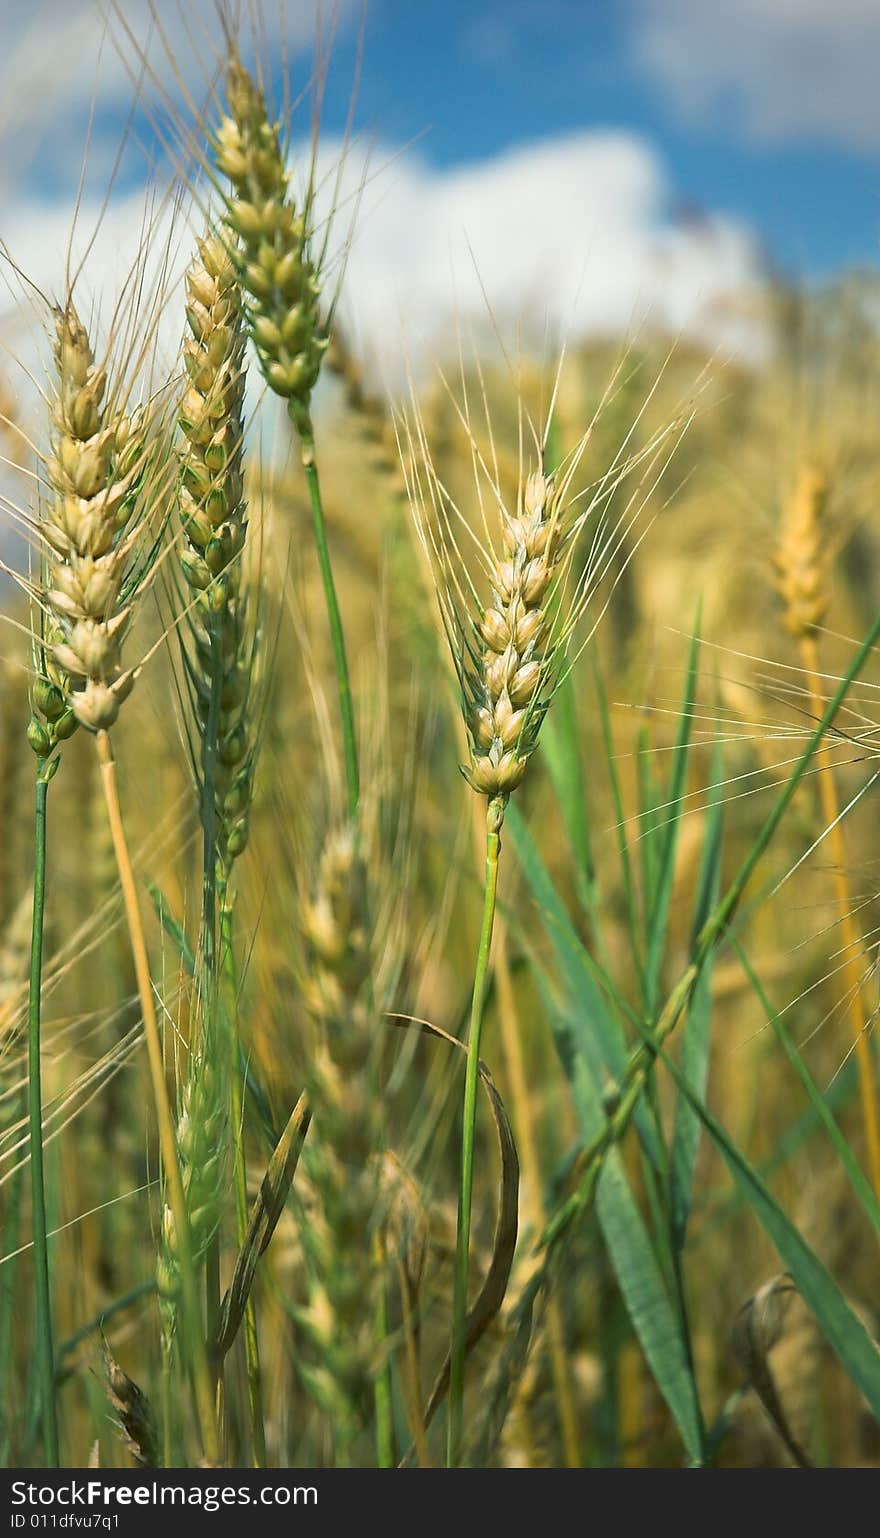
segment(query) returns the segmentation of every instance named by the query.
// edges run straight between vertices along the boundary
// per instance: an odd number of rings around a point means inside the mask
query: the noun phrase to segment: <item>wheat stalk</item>
[[[42,764],[38,784],[32,995],[38,1001],[45,852],[45,786],[57,767],[58,724],[71,718],[95,735],[108,814],[122,887],[145,1033],[165,1173],[181,1252],[181,1282],[189,1319],[201,1427],[207,1456],[215,1462],[218,1450],[189,1240],[185,1195],[181,1179],[143,925],[119,803],[114,756],[108,735],[133,685],[137,669],[123,667],[120,650],[137,602],[153,577],[157,545],[154,525],[166,516],[170,462],[160,434],[144,413],[123,411],[124,388],[116,379],[108,392],[108,369],[96,364],[89,338],[70,297],[57,316],[55,348],[56,391],[53,421],[56,436],[46,472],[55,493],[37,530],[46,556],[35,596],[51,628],[51,638],[42,645],[51,710],[42,712],[50,742],[48,756],[32,741]]]
[[[350,813],[357,810],[360,784],[357,739],[345,639],[328,544],[311,412],[311,398],[327,346],[329,318],[321,318],[322,266],[330,227],[326,226],[320,249],[316,250],[313,176],[299,208],[291,194],[280,128],[269,116],[264,96],[233,47],[226,80],[227,111],[214,136],[212,149],[217,170],[231,182],[232,192],[227,198],[226,219],[240,239],[239,271],[249,331],[266,383],[285,402],[298,437],[309,491],[316,548],[323,585],[337,678]]]
[[[822,523],[829,492],[827,473],[816,463],[804,463],[800,470],[785,508],[780,540],[774,558],[777,590],[782,601],[785,627],[797,642],[813,719],[820,719],[826,706],[820,670],[819,635],[829,604],[826,577],[826,540]],[[826,739],[815,752],[820,803],[833,865],[833,881],[843,954],[843,973],[846,1004],[858,1067],[861,1106],[871,1179],[875,1192],[880,1196],[880,1109],[863,992],[863,941],[854,912],[847,871],[846,848],[836,786],[833,753]]]
[[[492,594],[489,605],[482,604],[463,564],[454,525],[460,514],[436,473],[418,421],[408,432],[410,452],[405,471],[420,538],[436,578],[439,605],[458,680],[471,757],[462,770],[471,787],[487,798],[483,915],[473,985],[464,1091],[462,1143],[453,1304],[447,1464],[456,1467],[461,1457],[468,1278],[480,1040],[496,904],[501,835],[506,801],[524,778],[558,679],[558,661],[576,622],[577,606],[567,609],[558,601],[581,518],[567,516],[566,501],[584,444],[558,476],[545,474],[543,462],[521,481],[514,513],[508,512],[493,480],[501,526],[501,546],[481,549]],[[430,517],[423,498],[425,481],[435,517]]]
[[[244,338],[234,266],[226,240],[212,233],[200,242],[197,256],[187,272],[187,315],[191,334],[183,345],[189,385],[178,412],[183,439],[180,508],[184,538],[180,564],[194,600],[186,606],[191,617],[192,646],[186,667],[201,739],[202,817],[206,840],[206,874],[219,866],[222,881],[227,881],[232,863],[246,848],[254,765],[249,718],[256,648],[247,596],[243,588],[242,558],[248,525],[243,482]]]
[[[246,848],[257,744],[253,719],[253,694],[259,639],[251,593],[246,589],[243,562],[248,523],[244,491],[243,457],[246,330],[239,287],[234,235],[227,228],[207,233],[187,273],[187,315],[190,334],[183,345],[189,388],[178,412],[185,445],[181,457],[183,480],[184,575],[195,596],[187,670],[201,747],[201,816],[203,832],[203,947],[206,977],[202,993],[202,1013],[209,1023],[198,1056],[205,1060],[216,1048],[210,1023],[214,1010],[223,1017],[226,1088],[215,1073],[232,1128],[238,1240],[243,1243],[248,1214],[239,1059],[238,998],[232,929],[233,908],[230,882],[233,863]],[[266,1464],[261,1382],[255,1310],[249,1297],[244,1317],[254,1457],[259,1467]],[[215,1311],[220,1307],[216,1249],[211,1264]],[[222,999],[218,972],[223,974]]]
[[[486,839],[482,921],[476,961],[467,1044],[453,1306],[447,1453],[448,1466],[458,1466],[462,1450],[466,1317],[480,1041],[496,906],[501,834],[507,800],[524,780],[556,689],[572,665],[571,642],[599,584],[665,468],[667,439],[674,446],[683,422],[678,417],[633,454],[624,445],[585,498],[572,489],[594,425],[551,473],[545,464],[550,423],[542,437],[528,423],[535,459],[527,471],[523,459],[523,410],[520,406],[520,457],[515,505],[508,508],[502,489],[498,455],[490,422],[488,456],[480,448],[469,420],[466,390],[464,406],[456,408],[469,443],[481,530],[476,534],[436,469],[418,408],[400,424],[399,440],[407,489],[421,546],[434,581],[439,610],[455,670],[471,756],[461,770],[471,787],[486,799]],[[608,505],[623,480],[641,471],[622,516],[613,524],[607,518]],[[588,519],[595,527],[586,562],[575,571],[575,552]],[[467,542],[492,597],[485,602],[461,546]],[[494,515],[500,534],[490,532],[488,511]]]
[[[309,1065],[308,1086],[314,1129],[303,1158],[317,1200],[306,1217],[304,1234],[310,1274],[309,1304],[297,1317],[313,1348],[316,1360],[300,1365],[306,1387],[331,1419],[340,1456],[345,1456],[363,1423],[378,1368],[374,1325],[385,1282],[375,1243],[380,1195],[380,1168],[377,1161],[381,1129],[381,1108],[370,1071],[376,1048],[375,1013],[372,1001],[372,958],[366,871],[352,826],[334,829],[325,840],[314,889],[303,898],[301,920],[307,961],[302,982],[305,1003],[317,1027],[318,1040]]]

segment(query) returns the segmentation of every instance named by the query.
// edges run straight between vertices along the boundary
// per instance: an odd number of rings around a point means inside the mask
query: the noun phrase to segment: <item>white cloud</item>
[[[877,60],[880,55],[880,5],[877,0],[631,0],[634,16],[634,43],[639,62],[661,87],[670,104],[680,113],[700,121],[726,119],[755,141],[776,142],[800,138],[830,141],[865,152],[880,148],[880,94],[877,87]]]
[[[412,156],[391,165],[369,183],[346,277],[345,311],[366,343],[393,368],[403,335],[411,356],[454,348],[456,319],[486,329],[488,308],[506,333],[518,332],[526,343],[624,332],[643,323],[700,335],[716,345],[752,350],[757,333],[739,304],[758,278],[757,250],[745,226],[715,214],[685,224],[668,216],[670,189],[662,164],[648,142],[635,134],[586,131],[510,151],[463,169],[437,171]],[[360,170],[353,158],[346,175],[350,187]]]
[[[35,6],[3,0],[4,68],[9,96],[3,110],[10,120],[21,110],[45,111],[47,98],[61,105],[66,102],[89,103],[97,79],[102,101],[129,100],[133,67],[137,65],[135,44],[146,52],[151,68],[166,86],[176,77],[207,82],[224,50],[216,0],[36,0]],[[315,39],[320,0],[272,0],[259,8],[259,29],[250,25],[251,7],[240,7],[244,18],[239,34],[244,53],[251,52],[251,38],[257,36],[261,53],[276,51],[283,44],[292,56],[311,47]],[[353,0],[335,0],[338,17],[344,21],[353,10]],[[325,28],[333,6],[323,6]]]
[[[387,150],[374,152],[345,277],[343,308],[361,350],[393,380],[401,377],[404,358],[415,363],[454,352],[457,326],[486,333],[490,314],[504,332],[529,344],[627,332],[643,324],[697,335],[713,345],[751,355],[759,344],[758,326],[748,302],[760,278],[755,246],[745,226],[716,214],[685,223],[668,216],[670,189],[662,164],[646,141],[632,134],[584,132],[512,151],[462,170],[437,171],[411,153],[395,159]],[[106,320],[137,249],[142,223],[142,194],[113,199],[85,264],[79,294],[85,314],[98,305]],[[13,254],[27,275],[52,298],[62,289],[70,227],[67,205],[30,202],[15,206]],[[334,226],[340,240],[348,233],[348,212],[365,174],[364,160],[352,151],[342,174],[341,211]],[[169,356],[177,344],[182,310],[171,298],[162,324]],[[81,213],[74,255],[83,250],[93,232],[98,208],[86,206]],[[176,267],[183,268],[192,235],[178,228]],[[169,238],[170,222],[163,217],[156,238],[157,253]],[[323,152],[332,164],[333,146]]]
[[[398,157],[387,145],[375,151],[347,272],[345,306],[360,342],[396,377],[404,348],[415,359],[454,348],[456,320],[486,328],[488,308],[507,330],[518,329],[525,342],[624,331],[647,320],[667,329],[694,332],[733,349],[751,348],[755,337],[737,305],[758,274],[755,247],[745,226],[715,213],[687,223],[669,216],[674,189],[651,144],[635,133],[583,131],[531,144],[461,168],[438,170],[412,150]],[[0,169],[21,164],[24,143],[35,140],[38,163],[24,176],[0,186],[0,233],[23,270],[53,298],[61,290],[82,132],[71,128],[70,114],[84,114],[96,90],[101,109],[101,132],[79,221],[78,250],[93,233],[100,210],[104,147],[115,148],[132,93],[128,70],[104,32],[114,0],[39,0],[34,8],[3,1],[5,58],[0,64],[0,133],[11,134]],[[170,53],[184,77],[206,82],[216,66],[216,0],[115,0],[131,31],[144,43],[150,35],[154,7],[166,36],[155,39],[150,54],[167,85],[171,81]],[[135,253],[142,223],[140,196],[129,179],[112,195],[87,262],[80,295],[103,296],[105,315]],[[265,0],[263,51],[277,50],[282,35],[291,55],[313,43],[318,0]],[[359,150],[350,152],[342,180],[343,201],[351,208],[366,170]],[[359,0],[336,0],[342,24],[356,18]],[[45,172],[67,162],[74,174],[72,185],[62,174],[47,182]],[[688,10],[686,0],[668,0],[669,16]],[[169,304],[169,338],[176,340],[175,306]],[[334,151],[328,144],[322,153],[330,165]],[[344,211],[336,228],[348,227]]]
[[[89,160],[101,171],[112,162],[128,118],[136,85],[148,105],[166,93],[176,101],[182,100],[181,80],[199,108],[207,101],[225,49],[214,0],[34,0],[0,0],[3,51],[0,60],[0,138],[4,144],[0,188],[8,188],[29,175],[78,180],[87,123],[93,103],[99,108]],[[242,6],[241,46],[244,57],[278,58],[284,50],[291,60],[312,50],[321,16],[324,38],[332,26],[345,27],[357,13],[354,0],[275,0],[258,7]],[[250,22],[259,13],[258,31]]]

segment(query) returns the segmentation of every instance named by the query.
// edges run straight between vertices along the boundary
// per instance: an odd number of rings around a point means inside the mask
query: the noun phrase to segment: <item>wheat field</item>
[[[221,7],[214,56],[183,99],[163,97],[121,7],[108,25],[138,94],[157,88],[152,123],[165,155],[145,205],[134,261],[113,292],[93,293],[72,259],[48,296],[29,287],[8,231],[6,279],[27,301],[39,366],[2,361],[4,639],[0,680],[0,1441],[3,1467],[873,1467],[880,1459],[880,1352],[875,1279],[880,1228],[876,782],[879,722],[878,345],[853,289],[762,294],[763,357],[735,360],[658,327],[566,345],[511,344],[487,304],[486,335],[385,381],[358,349],[345,276],[359,211],[295,127],[300,80],[276,89],[245,19]]]

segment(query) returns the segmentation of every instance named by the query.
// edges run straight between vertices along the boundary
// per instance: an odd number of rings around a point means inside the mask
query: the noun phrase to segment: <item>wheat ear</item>
[[[64,709],[58,720],[73,719],[95,734],[106,804],[122,888],[143,1021],[165,1175],[181,1252],[181,1282],[189,1326],[200,1425],[206,1457],[217,1462],[219,1447],[189,1237],[188,1220],[164,1068],[163,1054],[139,902],[119,802],[115,762],[108,733],[134,683],[135,671],[122,667],[121,648],[136,602],[154,571],[154,521],[164,516],[169,484],[168,458],[144,417],[123,413],[118,382],[108,395],[108,371],[96,364],[87,333],[70,299],[57,318],[55,353],[56,374],[55,447],[47,469],[55,493],[38,530],[48,554],[48,572],[39,593],[41,607],[59,636],[47,649]],[[39,777],[38,842],[45,849],[45,775]],[[43,871],[37,862],[41,902],[35,902],[34,955],[39,958]],[[51,773],[58,756],[40,760]]]
[[[371,1068],[376,1046],[366,872],[352,826],[335,829],[325,840],[314,889],[303,901],[301,922],[307,952],[302,991],[319,1037],[310,1063],[308,1089],[313,1112],[313,1134],[304,1152],[305,1167],[316,1197],[315,1210],[306,1216],[304,1234],[309,1276],[309,1304],[297,1318],[312,1347],[311,1359],[300,1364],[307,1389],[330,1417],[340,1456],[346,1456],[368,1413],[369,1397],[378,1369],[374,1326],[385,1282],[374,1241],[379,1212],[381,1108],[374,1090]]]
[[[231,869],[246,845],[256,746],[250,717],[257,642],[241,567],[248,524],[243,481],[245,333],[232,234],[227,231],[208,231],[186,275],[188,335],[183,350],[189,385],[177,413],[182,435],[181,467],[182,571],[190,593],[190,646],[185,648],[185,663],[199,742],[197,772],[203,833],[203,881],[202,950],[205,976],[201,992],[203,1028],[197,1050],[192,1051],[187,1091],[190,1101],[200,1101],[200,1116],[189,1115],[188,1126],[210,1125],[211,1150],[182,1149],[191,1213],[201,1213],[195,1246],[208,1249],[209,1314],[219,1311],[218,1218],[225,1177],[224,1151],[230,1128],[233,1135],[237,1223],[242,1243],[248,1215],[238,1057],[237,990],[232,942]],[[255,1312],[249,1298],[244,1324],[255,1462],[266,1464]],[[217,1043],[214,1020],[222,1014],[225,1037]]]
[[[239,274],[245,297],[248,328],[266,382],[287,404],[288,413],[298,435],[311,504],[315,542],[324,593],[337,679],[350,814],[356,812],[360,789],[357,737],[344,632],[329,550],[311,414],[311,399],[328,343],[327,327],[321,315],[321,269],[323,250],[315,252],[313,180],[299,208],[292,197],[279,124],[271,122],[264,96],[234,50],[227,74],[227,110],[213,138],[215,166],[231,183],[232,191],[227,199],[226,220],[240,239]]]
[[[463,1104],[463,1122],[453,1308],[447,1455],[448,1466],[458,1466],[462,1453],[465,1335],[480,1041],[496,905],[501,835],[506,802],[525,777],[559,674],[558,667],[580,607],[577,597],[565,607],[564,580],[581,517],[569,512],[567,499],[579,454],[556,476],[546,474],[542,462],[521,482],[515,511],[509,512],[498,497],[502,546],[482,551],[492,596],[488,606],[481,603],[461,561],[454,526],[457,512],[436,475],[424,440],[414,446],[420,453],[434,517],[425,510],[424,485],[411,455],[407,473],[420,536],[436,575],[439,604],[458,679],[471,756],[463,772],[471,787],[487,798],[483,912],[473,986]]]
[[[784,605],[783,618],[787,629],[797,642],[813,718],[818,721],[825,711],[825,698],[820,669],[819,636],[829,603],[826,576],[826,543],[823,528],[823,515],[829,492],[827,475],[817,464],[802,465],[785,510],[780,542],[774,557],[777,590]],[[845,996],[858,1068],[860,1099],[870,1177],[876,1193],[880,1196],[880,1109],[863,992],[863,942],[854,913],[847,872],[846,846],[836,787],[833,752],[826,738],[815,750],[820,803],[832,860],[834,890],[842,943]]]

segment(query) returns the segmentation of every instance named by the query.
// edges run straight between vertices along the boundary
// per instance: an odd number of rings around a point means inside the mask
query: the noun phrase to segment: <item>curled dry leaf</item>
[[[310,1110],[306,1094],[302,1093],[280,1138],[267,1168],[251,1211],[247,1232],[238,1256],[230,1286],[223,1299],[217,1335],[212,1345],[212,1353],[216,1361],[221,1361],[231,1348],[241,1324],[259,1259],[268,1246],[284,1208],[310,1122]]]
[[[767,1281],[740,1309],[731,1332],[731,1347],[770,1420],[789,1453],[798,1466],[804,1468],[813,1467],[811,1461],[792,1432],[785,1413],[770,1363],[770,1354],[783,1338],[790,1308],[798,1292],[792,1277],[785,1272]]]
[[[480,1079],[490,1104],[500,1154],[501,1168],[499,1203],[490,1265],[480,1291],[467,1316],[465,1342],[466,1353],[470,1352],[500,1311],[506,1292],[515,1252],[518,1230],[519,1161],[511,1127],[502,1099],[485,1064],[480,1062]],[[389,1018],[400,1028],[416,1028],[423,1034],[441,1041],[465,1053],[466,1044],[433,1024],[396,1015]],[[435,1381],[423,1417],[425,1429],[429,1426],[448,1389],[451,1363],[448,1354]],[[403,1461],[408,1462],[411,1449]]]
[[[108,1399],[117,1416],[125,1445],[136,1463],[145,1467],[156,1467],[160,1465],[155,1422],[151,1406],[140,1387],[123,1370],[104,1339],[103,1346],[105,1385]],[[98,1452],[97,1442],[91,1452],[94,1457]]]
[[[430,1465],[423,1414],[423,1394],[421,1380],[421,1336],[419,1300],[425,1270],[430,1234],[429,1214],[416,1181],[394,1152],[387,1151],[382,1157],[381,1185],[387,1208],[383,1238],[384,1252],[396,1271],[400,1302],[405,1368],[401,1376],[402,1389],[419,1465],[424,1468]]]

